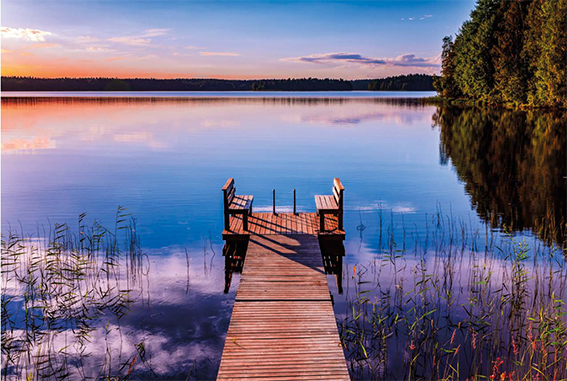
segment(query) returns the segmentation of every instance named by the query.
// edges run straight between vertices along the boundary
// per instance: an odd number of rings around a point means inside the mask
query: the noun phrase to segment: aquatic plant
[[[401,379],[440,380],[567,380],[567,310],[564,304],[567,291],[567,268],[562,250],[554,246],[546,246],[534,238],[533,244],[527,244],[527,238],[517,238],[510,235],[495,235],[485,226],[484,233],[440,212],[427,218],[425,238],[411,232],[407,237],[402,219],[402,242],[396,242],[398,225],[391,220],[383,237],[380,228],[380,240],[375,257],[370,262],[345,268],[347,296],[343,311],[339,311],[338,325],[352,379],[379,380]],[[384,223],[380,213],[380,227]]]
[[[130,358],[123,357],[121,348],[111,348],[110,335],[122,335],[120,322],[128,313],[132,303],[143,298],[141,290],[148,270],[147,256],[141,251],[139,237],[136,232],[136,222],[123,207],[118,207],[114,229],[108,229],[96,222],[87,227],[84,214],[80,215],[76,231],[65,224],[56,224],[47,228],[39,228],[35,235],[26,235],[9,228],[6,234],[2,235],[1,250],[2,291],[1,296],[2,326],[2,379],[95,379],[118,376],[123,379],[129,378],[136,363],[146,363],[146,356],[143,342],[135,344],[137,355]],[[103,364],[95,368],[84,366],[90,355],[89,348],[93,346],[105,347]],[[104,342],[91,343],[93,331],[103,318],[106,323]]]

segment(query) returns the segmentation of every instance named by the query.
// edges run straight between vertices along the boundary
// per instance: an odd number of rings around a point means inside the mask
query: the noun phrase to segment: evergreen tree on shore
[[[471,19],[464,22],[454,41],[449,36],[443,40],[442,67],[442,76],[435,84],[437,90],[442,97],[455,98],[540,107],[567,107],[567,73],[566,69],[567,47],[567,0],[478,0],[476,7],[471,13]]]

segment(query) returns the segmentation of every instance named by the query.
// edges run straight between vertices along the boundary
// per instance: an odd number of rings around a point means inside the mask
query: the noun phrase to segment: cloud
[[[105,60],[110,61],[117,61],[124,60],[128,59],[128,57],[110,57]]]
[[[314,54],[306,56],[291,58],[285,58],[284,61],[305,62],[309,63],[332,64],[355,64],[369,66],[390,66],[413,67],[440,67],[439,57],[427,58],[422,58],[418,57],[414,54],[406,54],[398,56],[394,58],[382,58],[366,57],[356,53],[327,53],[325,54]]]
[[[103,47],[89,46],[87,49],[87,51],[92,52],[108,52],[112,50]]]
[[[46,48],[59,47],[60,45],[56,43],[37,43],[26,47],[23,49],[41,49]]]
[[[101,39],[89,36],[81,36],[77,37],[77,42],[80,43],[90,43],[99,42],[100,40]]]
[[[381,65],[387,63],[382,59],[363,57],[362,55],[354,53],[328,53],[324,54],[314,54],[306,56],[291,58],[283,59],[289,61],[293,61],[315,63],[329,63],[334,62],[368,64],[376,64]]]
[[[144,34],[140,37],[153,37],[165,35],[170,29],[166,28],[162,28],[164,29],[150,29],[146,30]]]
[[[440,66],[439,57],[435,57],[421,58],[413,54],[403,54],[388,62],[394,66],[413,67],[436,67]]]
[[[420,20],[424,20],[433,17],[433,15],[429,14],[425,14],[418,19]],[[406,19],[409,21],[413,21],[417,18],[414,17],[410,17]],[[404,19],[406,18],[401,18],[402,21],[406,20]]]
[[[144,33],[140,35],[128,36],[112,37],[108,39],[109,41],[123,44],[133,46],[145,46],[151,44],[152,40],[148,37],[153,37],[162,36],[166,34],[170,29],[147,29]]]
[[[207,49],[204,47],[195,46],[189,45],[191,46],[186,46],[185,49],[193,49],[197,50],[202,49]]]
[[[108,39],[109,41],[123,44],[133,46],[142,46],[151,44],[151,40],[139,37],[133,37],[125,36],[123,37],[113,37]]]
[[[12,38],[25,39],[31,41],[40,41],[38,42],[45,41],[45,36],[51,36],[53,33],[49,32],[36,29],[25,28],[21,28],[1,27],[0,32],[1,36],[5,38]]]
[[[347,210],[354,210],[364,212],[370,212],[380,210],[390,210],[394,213],[412,214],[417,212],[417,208],[413,206],[410,202],[398,202],[392,205],[385,201],[380,200],[371,203],[367,203],[361,206],[355,206],[351,205]]]
[[[206,52],[199,52],[200,55],[205,56],[239,56],[242,54],[231,52],[208,52],[204,51]]]
[[[14,52],[13,50],[1,49],[1,53],[4,54],[12,53]]]

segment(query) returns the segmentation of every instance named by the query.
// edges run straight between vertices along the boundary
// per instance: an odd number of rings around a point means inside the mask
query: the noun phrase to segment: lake
[[[538,307],[556,318],[548,327],[561,340],[567,320],[555,310],[556,299],[566,299],[567,272],[565,264],[566,156],[565,114],[561,112],[491,110],[429,104],[419,99],[432,93],[377,92],[327,93],[167,93],[2,93],[2,211],[3,257],[9,250],[9,235],[27,236],[26,245],[37,241],[37,256],[48,248],[47,237],[58,239],[56,223],[67,223],[69,235],[94,234],[98,222],[118,235],[125,230],[140,238],[128,250],[137,261],[131,273],[116,273],[117,284],[137,273],[129,287],[127,313],[94,314],[89,327],[89,339],[82,343],[72,333],[80,321],[46,329],[44,312],[38,318],[43,331],[59,332],[49,339],[53,348],[64,348],[67,338],[92,356],[82,358],[70,349],[48,358],[80,378],[124,374],[137,378],[215,379],[239,276],[235,274],[225,294],[225,264],[222,254],[223,207],[221,189],[227,178],[234,176],[238,193],[255,195],[254,210],[269,212],[272,207],[272,189],[276,189],[276,208],[282,212],[292,210],[294,188],[299,211],[315,211],[314,194],[330,194],[333,177],[339,177],[345,187],[345,256],[338,276],[328,275],[338,324],[353,379],[390,379],[411,373],[430,378],[457,376],[448,364],[475,358],[478,364],[461,365],[460,375],[493,373],[493,363],[513,343],[529,351],[531,331],[541,329],[543,322],[527,323]],[[22,306],[29,302],[21,293],[31,282],[5,279],[3,295],[14,337],[28,333]],[[2,374],[14,376],[37,371],[38,363],[15,355]],[[544,360],[565,377],[565,348],[549,341],[539,345],[556,350]],[[482,318],[488,325],[478,323],[485,311],[506,311],[517,325],[495,330],[503,321]],[[493,303],[489,295],[520,295],[516,303]],[[439,355],[413,358],[415,348]],[[116,240],[116,247],[132,240],[130,236]],[[503,283],[516,291],[501,291]],[[3,321],[3,338],[9,331]],[[540,291],[549,297],[537,299]],[[87,234],[84,225],[94,228]]]

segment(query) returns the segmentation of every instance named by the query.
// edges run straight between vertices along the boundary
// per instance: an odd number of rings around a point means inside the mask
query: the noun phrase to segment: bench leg
[[[242,214],[243,218],[243,229],[246,231],[248,231],[248,213],[244,213]]]
[[[224,218],[224,220],[225,230],[229,230],[230,226],[230,217],[229,213],[225,213]]]
[[[325,230],[325,222],[324,213],[319,212],[320,222],[320,232],[326,231]]]

